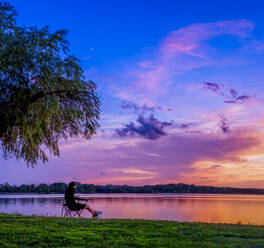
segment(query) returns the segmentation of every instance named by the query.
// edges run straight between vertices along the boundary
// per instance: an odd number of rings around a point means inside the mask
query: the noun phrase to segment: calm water
[[[103,211],[103,218],[119,218],[146,219],[188,221],[195,221],[221,223],[235,223],[240,222],[244,224],[260,224],[264,225],[264,196],[260,195],[223,195],[195,194],[89,194],[81,196],[91,198],[90,206],[96,209]],[[16,212],[27,215],[35,214],[39,215],[60,216],[62,203],[63,199],[63,195],[0,195],[0,212],[8,213],[12,213]],[[86,212],[83,216],[90,217],[90,213]]]

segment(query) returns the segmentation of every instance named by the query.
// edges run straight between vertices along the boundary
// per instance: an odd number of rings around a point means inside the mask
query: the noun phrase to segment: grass
[[[148,247],[152,248],[159,247],[170,247],[189,248],[198,247],[203,248],[228,247],[255,248],[264,247],[264,226],[258,226],[234,224],[216,224],[196,223],[165,221],[137,220],[105,219],[90,219],[70,218],[48,217],[0,214],[0,247],[5,248],[20,247],[18,248],[35,247],[49,247],[53,248],[60,247],[65,247],[78,248],[83,247],[88,248],[107,247],[111,248],[120,247]]]

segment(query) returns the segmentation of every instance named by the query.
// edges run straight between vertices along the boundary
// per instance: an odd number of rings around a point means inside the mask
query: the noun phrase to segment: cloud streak
[[[224,102],[226,103],[241,104],[247,101],[252,97],[248,95],[242,95],[237,97],[236,98],[235,96],[233,100],[225,100]]]
[[[210,82],[205,81],[203,84],[205,89],[209,90],[217,94],[226,99],[224,102],[225,103],[238,104],[242,104],[252,98],[249,94],[239,95],[238,96],[239,92],[232,88],[228,90],[226,90],[224,86],[216,83]]]
[[[220,86],[218,84],[210,82],[204,82],[204,86],[205,88],[214,92],[217,93],[220,91]]]
[[[225,34],[239,37],[244,38],[248,36],[250,32],[254,27],[254,23],[244,19],[239,20],[227,21],[222,21],[210,23],[201,23],[190,25],[190,26],[173,31],[166,37],[161,47],[161,49],[163,56],[168,57],[174,56],[176,54],[187,54],[193,56],[204,57],[203,51],[205,50],[205,46],[203,43],[203,41]]]
[[[135,113],[139,114],[139,113],[143,114],[147,112],[156,112],[158,110],[162,110],[163,108],[159,106],[150,106],[146,104],[144,104],[141,106],[133,102],[129,101],[124,101],[122,105],[121,106],[122,109],[127,110],[131,110]]]

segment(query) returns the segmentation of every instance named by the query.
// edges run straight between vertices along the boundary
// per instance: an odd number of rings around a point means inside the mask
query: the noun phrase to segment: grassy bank
[[[42,217],[15,215],[0,214],[0,247],[3,248],[21,247],[19,248],[32,247],[99,247],[166,247],[174,247],[185,248],[199,247],[203,248],[210,247],[239,247],[243,248],[250,247],[264,247],[264,226],[233,225],[221,224],[189,223],[184,223],[168,221],[150,221],[146,220],[88,219],[68,218]]]

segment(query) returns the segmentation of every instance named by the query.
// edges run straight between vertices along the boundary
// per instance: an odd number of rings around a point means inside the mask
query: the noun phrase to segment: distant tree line
[[[244,188],[221,187],[205,186],[197,186],[193,184],[190,185],[181,183],[177,184],[155,185],[134,186],[122,185],[115,185],[109,184],[104,186],[100,185],[88,184],[82,184],[78,182],[77,183],[78,186],[76,190],[77,193],[198,193],[221,194],[264,194],[264,189]],[[67,187],[66,183],[57,182],[49,185],[42,183],[36,186],[33,184],[29,185],[23,184],[19,186],[14,186],[7,183],[3,184],[0,184],[0,193],[60,193],[64,193]]]

